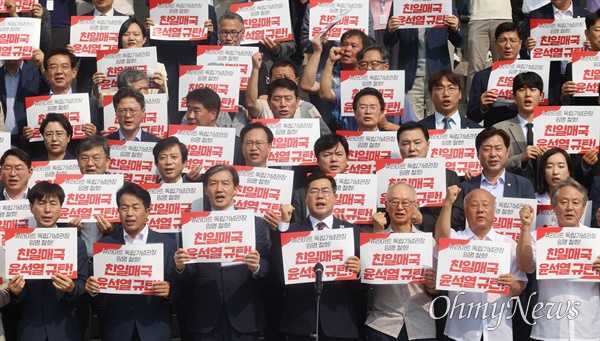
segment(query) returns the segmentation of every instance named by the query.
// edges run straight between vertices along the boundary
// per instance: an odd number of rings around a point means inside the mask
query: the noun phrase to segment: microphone
[[[315,281],[315,292],[317,296],[320,296],[322,292],[323,283],[322,282],[323,266],[320,262],[315,264],[314,268],[315,276],[316,276]]]

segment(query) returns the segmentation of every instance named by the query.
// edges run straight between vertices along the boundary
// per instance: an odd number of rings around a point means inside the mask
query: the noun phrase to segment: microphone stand
[[[322,277],[323,267],[321,263],[317,263],[314,268],[314,271],[316,275],[315,282],[315,290],[316,312],[316,326],[315,333],[309,336],[317,341],[319,340],[319,331],[320,309],[320,302],[322,290]]]

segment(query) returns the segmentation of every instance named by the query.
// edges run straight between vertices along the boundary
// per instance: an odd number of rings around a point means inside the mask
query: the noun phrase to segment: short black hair
[[[219,25],[223,20],[236,20],[244,24],[244,20],[242,16],[237,13],[228,11],[221,16],[218,21]]]
[[[299,77],[299,70],[297,66],[290,59],[286,58],[282,58],[274,62],[269,71],[269,75],[273,74],[272,73],[275,68],[284,67],[291,67],[293,70],[296,77]]]
[[[73,135],[73,129],[71,124],[65,115],[57,113],[48,113],[42,122],[39,129],[42,136],[44,134],[46,126],[51,122],[56,122],[60,124],[65,130],[70,139]]]
[[[401,134],[407,131],[418,130],[422,132],[426,139],[426,141],[429,141],[430,137],[427,129],[421,124],[417,122],[409,121],[410,122],[403,123],[398,130],[396,135],[397,139],[397,142],[400,143],[400,138]]]
[[[107,159],[110,158],[110,146],[106,138],[98,135],[89,135],[79,143],[76,149],[76,157],[79,157],[81,153],[85,152],[97,147],[102,147],[103,150]]]
[[[519,26],[516,23],[512,22],[504,22],[497,26],[496,30],[495,31],[495,40],[498,40],[499,36],[503,33],[508,32],[516,32],[519,38],[520,39],[521,39],[521,35]]]
[[[133,98],[141,105],[141,109],[145,109],[145,102],[144,95],[141,93],[132,89],[131,87],[127,86],[123,87],[121,87],[114,96],[113,99],[113,105],[116,111],[117,105],[125,98]]]
[[[320,152],[334,148],[341,143],[347,156],[349,153],[349,146],[347,140],[344,136],[334,133],[332,133],[323,135],[315,141],[315,143],[313,147],[314,153],[318,160]]]
[[[484,141],[495,136],[500,136],[502,139],[506,148],[509,148],[510,144],[510,137],[506,131],[497,128],[492,126],[493,127],[484,128],[476,137],[476,149],[479,153],[480,148]]]
[[[157,142],[154,147],[153,150],[154,159],[155,163],[158,163],[160,153],[165,150],[173,147],[178,145],[184,165],[188,158],[188,150],[185,144],[181,142],[176,136],[170,136]]]
[[[203,188],[206,189],[208,188],[209,181],[212,176],[217,173],[223,171],[227,171],[231,173],[234,184],[235,187],[239,186],[239,177],[238,173],[236,169],[229,165],[219,164],[221,165],[216,165],[210,168],[204,173],[202,181],[203,183]]]
[[[356,111],[357,107],[358,104],[357,104],[361,97],[369,95],[374,96],[377,98],[380,105],[380,108],[382,112],[385,110],[385,102],[382,95],[377,89],[370,87],[366,87],[359,91],[355,96],[352,103],[353,110]]]
[[[117,191],[116,197],[117,207],[120,207],[120,200],[123,194],[127,194],[132,195],[142,200],[145,208],[149,210],[151,202],[151,197],[148,191],[136,184],[131,182],[125,182],[122,188]]]
[[[589,30],[599,19],[600,21],[600,9],[599,9],[595,12],[593,12],[589,14],[586,16],[585,21],[586,29]]]
[[[32,161],[30,155],[21,149],[19,148],[12,148],[8,150],[4,152],[4,153],[0,159],[0,167],[3,166],[6,161],[7,157],[12,156],[16,157],[26,164],[27,168],[31,170]]]
[[[333,193],[336,193],[337,186],[336,185],[335,179],[331,176],[320,170],[317,170],[309,175],[305,180],[304,185],[305,195],[308,194],[308,191],[312,182],[322,179],[328,179],[331,184],[331,188],[332,186]]]
[[[299,89],[297,84],[293,81],[289,79],[285,78],[281,78],[269,83],[268,90],[268,99],[270,100],[274,91],[279,88],[284,88],[294,92],[296,98],[300,97],[299,96]]]
[[[143,38],[147,38],[147,32],[144,24],[143,24],[137,19],[133,17],[132,17],[128,19],[121,25],[121,26],[119,30],[118,39],[118,46],[119,50],[124,48],[122,44],[122,39],[124,35],[132,24],[136,24],[140,27]]]
[[[52,50],[47,54],[45,55],[43,64],[44,68],[44,69],[48,70],[48,62],[50,58],[56,55],[64,55],[68,56],[70,60],[71,68],[75,68],[77,63],[77,57],[71,52],[68,49],[64,48],[57,48]]]
[[[371,45],[371,41],[369,37],[362,31],[358,29],[351,29],[343,33],[340,39],[340,44],[344,44],[342,43],[347,39],[352,37],[357,36],[360,38],[362,45],[362,49],[369,47]]]
[[[525,72],[518,74],[514,77],[513,82],[512,90],[514,95],[519,89],[526,87],[530,89],[535,88],[542,92],[543,92],[543,81],[540,75],[535,72]]]
[[[263,129],[267,137],[267,142],[271,145],[274,139],[274,136],[270,128],[260,122],[252,122],[243,127],[240,133],[240,139],[243,144],[244,140],[244,139],[247,133],[255,129]]]
[[[28,195],[29,204],[33,205],[36,200],[40,201],[44,199],[54,198],[54,197],[58,198],[61,205],[64,203],[65,193],[61,186],[57,184],[46,181],[40,181],[29,190]]]
[[[429,76],[428,81],[428,91],[431,95],[434,87],[441,85],[444,77],[453,85],[457,87],[461,91],[461,81],[459,76],[453,71],[449,69],[442,69],[435,72]]]
[[[200,102],[205,109],[209,111],[217,110],[217,116],[220,111],[221,105],[221,100],[219,95],[213,90],[207,87],[203,87],[191,91],[187,94],[186,99],[186,103],[190,103],[191,101],[195,101]]]

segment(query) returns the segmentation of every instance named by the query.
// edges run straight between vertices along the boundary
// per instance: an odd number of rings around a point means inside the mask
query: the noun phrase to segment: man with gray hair
[[[152,88],[149,87],[149,78],[147,74],[138,69],[130,68],[126,68],[117,76],[117,85],[118,89],[125,87],[129,87],[136,91],[145,95],[148,94],[154,94],[163,93],[168,95],[168,89],[165,82],[162,83],[158,89]],[[104,101],[103,99],[105,95],[115,95],[117,92],[110,92],[98,93],[98,87],[93,87],[92,93],[95,98],[98,99],[98,106],[102,108]]]
[[[415,339],[432,341],[436,339],[436,324],[429,314],[432,297],[430,296],[440,292],[435,288],[436,271],[434,267],[425,271],[426,284],[403,284],[377,285],[373,286],[373,305],[365,323],[367,327],[367,335],[369,339],[378,340],[391,338],[401,340]],[[390,218],[390,226],[382,233],[424,233],[411,224],[411,218],[418,210],[417,194],[413,186],[406,182],[397,182],[388,188],[385,206]]]
[[[541,340],[557,339],[564,340],[600,340],[600,282],[585,282],[566,279],[546,279],[538,281],[539,297],[539,302],[544,304],[541,309],[533,312],[536,322],[533,326],[531,338]],[[558,226],[583,233],[594,230],[580,223],[585,210],[586,204],[588,199],[586,190],[576,181],[570,177],[557,184],[551,194],[551,203],[557,218]],[[536,270],[536,237],[531,230],[532,221],[536,213],[532,206],[526,205],[519,211],[522,224],[520,237],[517,248],[517,261],[520,270],[532,273]],[[596,271],[600,271],[600,255],[591,255],[597,257],[591,262]],[[555,314],[551,313],[555,305],[559,307]],[[568,314],[568,319],[560,317]],[[561,307],[567,307],[565,312]],[[574,301],[577,306],[572,306]]]
[[[446,197],[439,217],[435,227],[435,237],[437,244],[441,238],[490,241],[495,244],[502,243],[507,243],[511,245],[510,273],[498,275],[498,285],[510,287],[509,294],[482,293],[449,291],[448,296],[454,307],[462,305],[472,305],[478,301],[485,305],[484,311],[477,310],[476,315],[449,314],[446,325],[445,334],[450,340],[467,340],[471,341],[488,340],[513,340],[512,321],[509,317],[509,309],[503,309],[499,307],[507,307],[512,297],[518,297],[524,288],[527,281],[526,274],[517,268],[516,250],[517,244],[510,238],[496,233],[492,225],[495,214],[495,198],[490,192],[479,188],[473,190],[464,197],[464,211],[467,222],[466,230],[457,231],[451,228],[451,218],[452,206],[461,190],[457,185],[448,187]],[[487,311],[487,307],[492,307],[493,311]],[[496,309],[501,310],[498,314]]]

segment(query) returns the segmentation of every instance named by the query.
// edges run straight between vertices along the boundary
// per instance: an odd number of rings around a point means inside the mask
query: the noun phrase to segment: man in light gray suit
[[[527,72],[516,75],[513,81],[513,91],[514,101],[518,111],[518,115],[511,119],[497,123],[493,126],[505,131],[509,134],[511,141],[509,149],[510,155],[506,164],[506,170],[529,179],[535,189],[537,174],[537,159],[540,158],[547,149],[547,147],[538,147],[534,145],[533,129],[534,109],[543,99],[544,95],[542,91],[543,87],[543,82],[540,76],[534,72]]]

